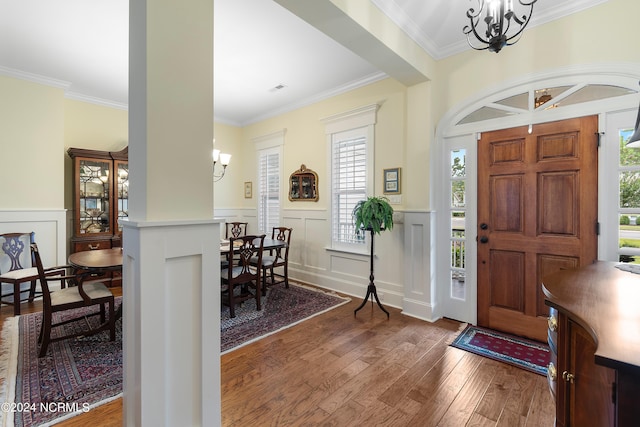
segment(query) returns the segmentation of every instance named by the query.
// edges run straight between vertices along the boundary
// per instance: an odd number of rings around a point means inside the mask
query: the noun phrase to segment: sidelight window
[[[619,199],[618,209],[619,225],[618,242],[619,250],[619,261],[626,262],[640,263],[640,148],[627,148],[626,144],[634,131],[630,128],[618,130],[619,148]]]
[[[449,212],[451,233],[449,238],[450,242],[450,275],[451,281],[450,294],[451,298],[466,300],[465,269],[466,225],[465,221],[466,211],[466,182],[467,178],[466,169],[466,149],[456,149],[450,151],[450,201]]]

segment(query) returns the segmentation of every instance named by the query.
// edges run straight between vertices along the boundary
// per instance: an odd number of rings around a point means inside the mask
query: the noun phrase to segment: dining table
[[[123,252],[121,247],[105,249],[100,249],[76,252],[70,255],[67,262],[73,267],[79,269],[98,273],[110,271],[120,271],[122,268]]]
[[[269,238],[265,238],[263,245],[263,250],[268,250],[272,249],[283,248],[287,246],[287,244],[285,241],[276,239]],[[225,255],[229,253],[230,249],[230,244],[229,240],[222,240],[220,244],[220,251],[221,255]]]
[[[106,249],[98,249],[71,253],[68,259],[68,264],[75,269],[83,271],[89,276],[103,276],[110,272],[116,271],[121,272],[123,261],[123,251],[121,247]],[[122,317],[122,303],[117,309],[115,314],[116,320]]]

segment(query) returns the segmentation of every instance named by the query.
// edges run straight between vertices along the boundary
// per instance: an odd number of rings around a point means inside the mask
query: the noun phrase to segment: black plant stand
[[[374,283],[374,233],[371,228],[371,233],[370,274],[369,279],[370,281],[368,286],[366,295],[359,307],[354,310],[354,318],[358,311],[365,306],[370,297],[370,296],[374,297],[377,303],[381,310],[387,314],[387,318],[389,319],[390,314],[382,305],[378,297],[375,284]],[[373,297],[371,300],[372,307],[373,305]]]

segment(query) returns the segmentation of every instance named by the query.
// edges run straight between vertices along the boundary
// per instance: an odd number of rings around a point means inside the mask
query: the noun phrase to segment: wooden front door
[[[586,265],[597,259],[597,116],[535,125],[530,135],[527,126],[483,133],[478,146],[478,325],[546,342],[548,308],[545,304],[540,285],[543,277],[560,269]]]

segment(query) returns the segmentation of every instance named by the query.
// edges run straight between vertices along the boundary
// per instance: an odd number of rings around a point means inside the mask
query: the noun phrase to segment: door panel
[[[579,199],[577,195],[579,175],[576,171],[568,171],[566,172],[555,172],[541,173],[539,176],[538,225],[539,235],[560,235],[576,237],[579,224],[579,219],[577,215],[579,208],[576,204]],[[557,203],[558,200],[565,200],[565,203]]]
[[[522,307],[524,284],[524,279],[523,275],[524,267],[524,253],[511,251],[496,250],[491,252],[491,264],[504,266],[499,269],[492,269],[491,284],[509,283],[509,286],[491,286],[491,306],[505,308],[521,311]]]
[[[597,220],[597,116],[536,125],[532,134],[528,134],[528,126],[484,133],[478,143],[478,224],[487,224],[486,228],[478,227],[478,321],[479,325],[544,341],[546,337],[546,309],[540,286],[543,277],[562,268],[571,268],[593,262],[597,256],[596,224]]]
[[[523,217],[524,177],[521,175],[507,175],[503,176],[491,177],[491,212],[494,231],[511,232],[521,233],[523,230]]]

